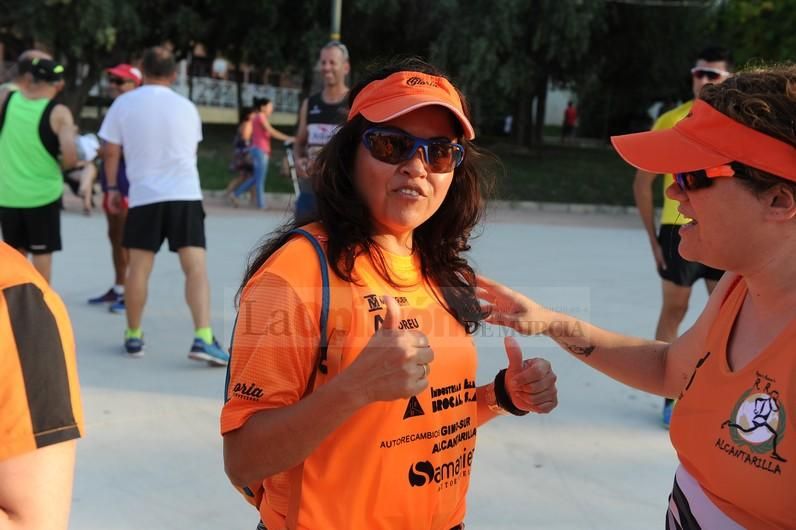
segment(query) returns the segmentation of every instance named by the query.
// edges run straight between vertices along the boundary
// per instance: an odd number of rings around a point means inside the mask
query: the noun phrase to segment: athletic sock
[[[113,291],[118,295],[123,295],[124,293],[124,285],[114,285],[113,287]]]
[[[195,331],[195,338],[199,338],[205,342],[205,343],[212,344],[213,340],[213,335],[211,327],[204,327],[202,328],[197,328]]]
[[[133,329],[127,328],[125,331],[125,339],[137,338],[138,339],[142,338],[143,334],[142,329],[140,328]]]

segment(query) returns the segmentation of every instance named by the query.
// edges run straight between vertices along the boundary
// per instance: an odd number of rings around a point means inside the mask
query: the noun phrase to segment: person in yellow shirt
[[[465,101],[457,89],[432,66],[415,58],[380,69],[351,91],[348,119],[318,154],[315,185],[319,215],[298,235],[296,221],[289,223],[253,255],[242,285],[221,425],[226,473],[234,484],[252,497],[266,529],[386,530],[390,529],[447,530],[462,528],[466,513],[466,497],[479,428],[499,414],[547,413],[557,405],[555,377],[547,360],[524,358],[516,341],[506,338],[507,367],[486,385],[476,386],[477,354],[472,336],[484,316],[477,301],[475,274],[463,255],[483,208],[482,186],[488,184]],[[323,301],[326,267],[320,266],[316,244],[327,258],[331,303]],[[328,306],[328,318],[320,314]]]
[[[651,246],[655,265],[662,282],[662,305],[655,333],[656,340],[671,342],[677,337],[679,326],[686,314],[693,284],[702,277],[710,294],[722,275],[722,271],[683,259],[677,250],[679,242],[678,228],[691,220],[678,213],[678,202],[665,195],[658,234],[655,228],[652,186],[659,174],[638,170],[633,184],[634,198]],[[720,83],[729,77],[732,64],[729,50],[717,47],[707,47],[700,52],[695,65],[691,70],[693,95],[696,99],[703,87],[711,83]],[[653,131],[670,129],[690,113],[694,100],[690,100],[660,116],[653,126]],[[674,401],[665,398],[663,412],[663,425],[668,428]],[[673,182],[673,175],[663,174],[663,190],[667,189]]]

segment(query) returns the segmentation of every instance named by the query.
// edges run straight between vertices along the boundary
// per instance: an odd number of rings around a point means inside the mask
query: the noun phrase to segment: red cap
[[[108,74],[113,75],[119,78],[133,81],[138,86],[142,83],[142,74],[139,69],[128,64],[122,63],[105,70]]]
[[[465,115],[460,97],[451,83],[446,78],[413,71],[403,71],[392,74],[384,79],[374,81],[366,85],[357,95],[348,114],[349,121],[358,114],[374,123],[382,123],[398,117],[425,106],[438,105],[446,108],[454,114],[460,123],[467,139],[471,140],[475,138],[475,132],[470,122]]]
[[[677,173],[713,167],[736,161],[786,179],[796,181],[796,147],[740,123],[720,112],[701,100],[696,100],[690,114],[670,129],[616,136],[611,137],[612,143],[622,158],[634,167],[653,173]]]

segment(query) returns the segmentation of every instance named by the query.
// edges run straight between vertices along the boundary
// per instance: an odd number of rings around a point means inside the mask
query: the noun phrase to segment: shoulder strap
[[[8,92],[5,100],[3,104],[2,110],[0,110],[0,132],[2,130],[9,105],[12,98],[17,91],[16,90]]]
[[[322,301],[320,319],[320,336],[318,357],[310,376],[303,397],[309,395],[314,389],[317,372],[328,373],[328,368],[326,364],[328,345],[328,320],[330,301],[330,294],[328,265],[324,250],[316,238],[305,230],[297,228],[290,231],[291,234],[297,234],[306,238],[313,246],[319,261],[322,281]],[[303,479],[303,463],[293,468],[290,473],[290,485],[288,501],[288,508],[285,523],[285,528],[290,530],[297,529]]]

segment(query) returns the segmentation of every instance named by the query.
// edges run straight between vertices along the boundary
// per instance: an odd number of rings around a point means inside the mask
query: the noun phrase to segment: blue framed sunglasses
[[[444,173],[452,171],[462,163],[465,151],[464,147],[460,144],[443,140],[429,140],[416,137],[398,129],[381,127],[371,127],[362,133],[362,142],[373,158],[386,163],[396,165],[412,158],[418,149],[422,149],[425,162],[430,171],[437,173]]]

